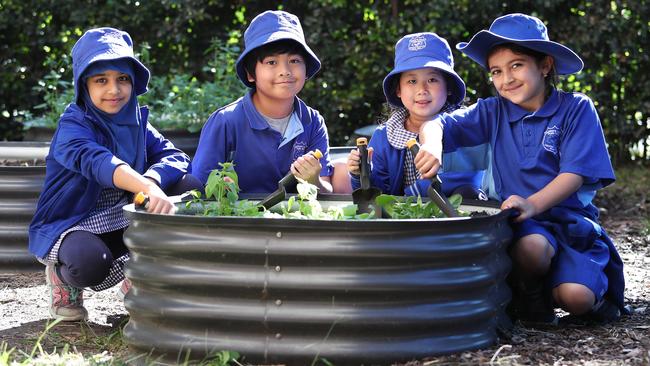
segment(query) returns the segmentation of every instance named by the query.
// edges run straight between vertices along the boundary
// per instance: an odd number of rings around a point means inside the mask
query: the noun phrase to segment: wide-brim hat
[[[306,75],[308,79],[312,77],[318,72],[321,66],[321,62],[316,55],[306,43],[301,25],[299,19],[293,14],[283,11],[265,11],[254,18],[244,34],[244,44],[245,48],[236,61],[236,73],[240,80],[248,87],[254,87],[254,83],[249,82],[243,61],[248,54],[255,49],[273,42],[284,40],[293,40],[303,47],[307,55],[306,66]]]
[[[447,102],[451,104],[458,104],[462,102],[465,97],[466,91],[465,84],[458,74],[454,70],[454,62],[450,47],[445,39],[440,37],[436,33],[425,32],[423,33],[409,34],[401,38],[395,45],[395,62],[394,69],[383,79],[383,91],[388,102],[395,107],[405,107],[400,99],[396,94],[397,83],[392,80],[402,72],[429,67],[434,68],[444,73],[447,77],[447,85],[449,92]]]
[[[519,13],[515,13],[502,16],[496,19],[488,30],[482,30],[473,36],[469,42],[460,42],[455,47],[487,70],[487,56],[491,49],[499,44],[512,43],[546,54],[553,57],[557,74],[564,75],[578,72],[583,69],[584,64],[580,57],[569,48],[559,43],[550,40],[547,33],[547,28],[541,20],[535,17]]]

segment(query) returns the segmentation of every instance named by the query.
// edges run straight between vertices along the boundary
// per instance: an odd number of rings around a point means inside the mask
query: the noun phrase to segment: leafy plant
[[[423,202],[421,197],[407,196],[406,197],[381,194],[376,199],[377,204],[385,210],[392,218],[397,219],[435,218],[447,217],[433,201]],[[462,196],[456,194],[448,198],[456,210],[462,202]]]

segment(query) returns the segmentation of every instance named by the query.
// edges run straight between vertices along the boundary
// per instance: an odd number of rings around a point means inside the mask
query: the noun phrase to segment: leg
[[[514,279],[513,290],[513,314],[524,322],[557,324],[557,318],[554,313],[551,296],[546,289],[546,280],[545,275],[549,270],[555,251],[545,236],[538,234],[529,234],[516,241],[511,250],[511,256],[513,260],[513,275]]]
[[[553,289],[553,296],[557,304],[558,304],[566,311],[573,314],[580,315],[584,314],[591,310],[596,300],[594,293],[587,287],[583,285],[575,283],[564,283]]]
[[[348,173],[346,162],[346,158],[341,158],[333,161],[334,171],[331,182],[333,189],[333,193],[348,194],[352,193],[352,188],[350,180]]]

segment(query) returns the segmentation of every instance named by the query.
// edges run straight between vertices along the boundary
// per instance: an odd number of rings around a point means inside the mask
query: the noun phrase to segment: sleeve
[[[329,141],[327,128],[323,118],[316,110],[310,110],[311,116],[310,114],[312,128],[311,137],[307,151],[313,151],[318,148],[323,154],[323,156],[320,160],[322,167],[320,174],[320,176],[331,176],[333,173],[333,165],[329,156]]]
[[[52,149],[54,159],[65,168],[75,172],[79,173],[89,180],[94,181],[104,187],[116,188],[113,181],[113,173],[118,166],[126,163],[113,155],[109,149],[99,143],[96,135],[89,123],[80,122],[72,118],[66,118],[64,117],[60,119],[55,144]]]
[[[390,194],[391,192],[390,171],[399,167],[391,167],[389,163],[388,154],[388,150],[390,147],[386,135],[386,128],[376,129],[368,144],[368,147],[373,149],[371,162],[370,185],[379,189],[384,193]]]
[[[428,179],[418,179],[417,181],[406,188],[404,192],[406,196],[413,196],[428,197],[428,189],[432,181]]]
[[[176,183],[186,174],[189,166],[190,159],[185,153],[175,147],[172,142],[168,140],[155,129],[151,124],[147,123],[145,133],[145,139],[147,155],[147,163],[148,167],[143,176],[153,179],[159,183],[160,187],[164,190]]]
[[[219,164],[229,160],[228,151],[233,151],[234,147],[229,146],[227,122],[226,117],[222,112],[218,111],[211,115],[203,127],[200,136],[197,150],[191,165],[191,174],[205,184],[211,171],[219,168]]]
[[[615,176],[608,153],[605,139],[598,114],[592,101],[588,97],[580,95],[574,95],[573,104],[571,110],[563,124],[559,149],[560,153],[560,173],[566,172],[580,175],[585,178],[585,183],[595,189],[604,187],[614,182]]]
[[[491,115],[491,111],[496,111],[498,107],[493,99],[480,99],[473,105],[466,108],[462,108],[450,113],[446,113],[439,115],[436,119],[443,125],[443,152],[445,153],[454,151],[460,147],[469,147],[484,144],[490,142],[490,125],[496,121],[496,116]]]

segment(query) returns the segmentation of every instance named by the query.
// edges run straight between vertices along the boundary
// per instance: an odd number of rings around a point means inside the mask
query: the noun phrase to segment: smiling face
[[[540,61],[531,56],[514,52],[508,48],[499,48],[490,54],[487,61],[492,81],[498,93],[503,97],[525,109],[531,112],[536,111],[542,107],[545,101],[546,91],[545,76],[551,71],[553,60],[551,57],[547,56]]]
[[[127,104],[131,96],[132,90],[132,85],[131,78],[126,74],[112,70],[107,70],[101,73],[93,75],[87,78],[86,83],[90,98],[94,105],[100,110],[109,114],[115,114],[119,112],[123,106]]]
[[[306,80],[306,66],[304,58],[300,54],[284,53],[266,56],[255,64],[255,76],[248,74],[248,80],[255,83],[256,92],[253,97],[255,104],[259,107],[258,103],[263,106],[268,106],[276,103],[292,105],[294,97],[302,90]],[[272,112],[266,116],[274,117]]]
[[[427,121],[440,112],[447,99],[447,84],[446,79],[442,72],[436,69],[427,67],[403,72],[400,75],[399,84],[396,93],[401,100],[405,107],[409,112],[409,118],[410,122],[416,124],[415,128]]]

